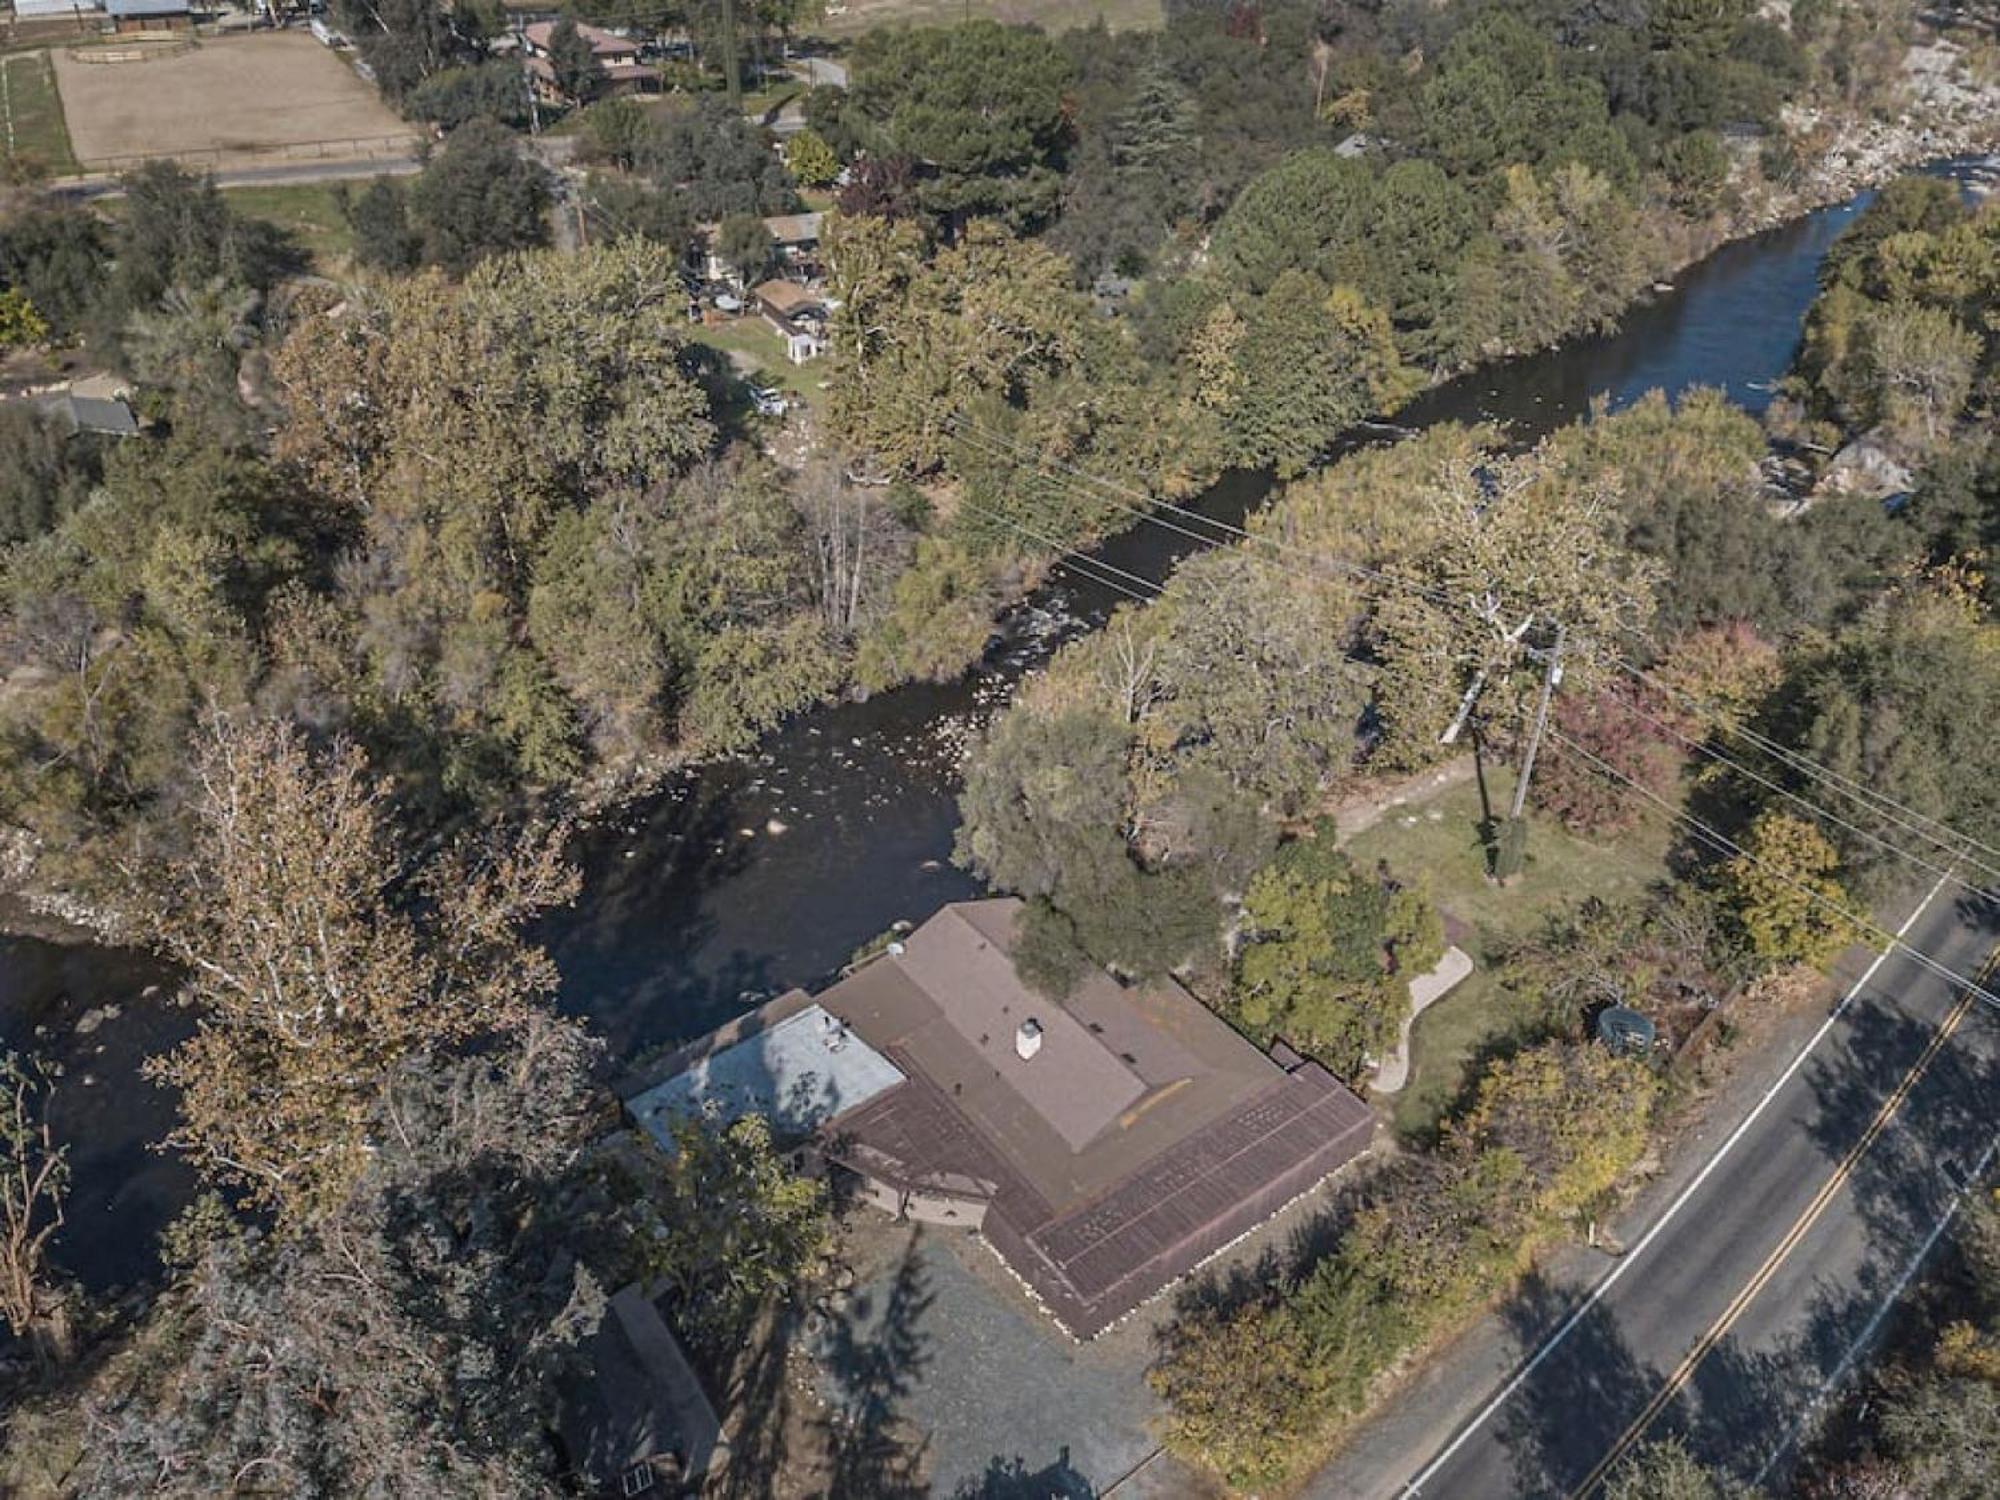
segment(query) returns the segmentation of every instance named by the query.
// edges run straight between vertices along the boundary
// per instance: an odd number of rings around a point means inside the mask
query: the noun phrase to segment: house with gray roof
[[[72,432],[86,432],[105,436],[126,437],[137,435],[140,427],[127,399],[127,391],[115,377],[101,375],[81,379],[36,398],[42,408],[66,424]]]
[[[192,24],[190,0],[105,0],[105,11],[117,33],[188,30]]]

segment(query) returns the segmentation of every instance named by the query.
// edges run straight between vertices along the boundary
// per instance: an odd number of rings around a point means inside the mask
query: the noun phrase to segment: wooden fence
[[[421,131],[404,131],[387,134],[300,142],[186,149],[172,152],[134,153],[83,159],[80,164],[85,171],[115,173],[159,160],[174,160],[190,166],[214,167],[295,162],[369,160],[406,155],[416,150],[427,138]]]

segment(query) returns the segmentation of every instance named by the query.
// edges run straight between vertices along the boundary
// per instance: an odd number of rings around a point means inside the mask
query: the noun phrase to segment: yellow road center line
[[[1818,1220],[1962,1022],[1977,998],[1976,988],[1963,992],[1924,1050],[1874,1116],[1861,1138],[1852,1146],[1757,1271],[1698,1340],[1645,1407],[1568,1499],[1585,1500],[1685,1385],[1706,1355],[1721,1341]],[[1974,984],[1982,986],[1995,967],[1995,958],[1990,957]]]

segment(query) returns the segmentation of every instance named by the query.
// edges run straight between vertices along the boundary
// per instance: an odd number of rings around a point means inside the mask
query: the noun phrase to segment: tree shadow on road
[[[1746,1483],[1758,1477],[1766,1462],[1784,1454],[1823,1381],[1833,1370],[1881,1297],[1872,1267],[1861,1288],[1840,1288],[1823,1279],[1814,1286],[1802,1326],[1765,1349],[1752,1349],[1735,1336],[1725,1338],[1706,1354],[1689,1379],[1688,1393],[1692,1416],[1684,1435],[1693,1454],[1712,1469]]]
[[[982,1474],[966,1478],[952,1493],[951,1500],[1092,1500],[1097,1491],[1088,1479],[1070,1464],[1069,1449],[1065,1444],[1055,1462],[1032,1470],[1019,1455],[1010,1458],[993,1457]]]
[[[1980,1030],[1993,1024],[1993,1018],[1974,1011],[1931,1058],[1925,1071],[1867,1149],[1855,1162],[1835,1213],[1851,1208],[1865,1224],[1871,1246],[1891,1280],[1933,1225],[1994,1134],[1991,1100],[2000,1096],[2000,1071]],[[1828,1172],[1853,1149],[1937,1033],[1936,1023],[1910,1016],[1886,1003],[1857,1008],[1841,1050],[1813,1060],[1806,1077],[1815,1102],[1808,1129],[1829,1164]]]
[[[1499,1439],[1513,1463],[1517,1493],[1527,1495],[1566,1494],[1582,1480],[1663,1383],[1663,1374],[1642,1363],[1632,1352],[1614,1316],[1600,1302],[1579,1321],[1555,1352],[1536,1369],[1508,1404]],[[1500,1313],[1524,1357],[1569,1316],[1577,1300],[1574,1290],[1552,1285],[1538,1273],[1528,1276]],[[1671,1405],[1661,1419],[1672,1421],[1678,1414]]]

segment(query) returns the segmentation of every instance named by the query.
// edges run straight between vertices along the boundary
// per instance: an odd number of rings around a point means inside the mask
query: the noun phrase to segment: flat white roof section
[[[673,1125],[682,1119],[704,1119],[725,1123],[750,1113],[763,1114],[781,1135],[804,1135],[906,1081],[904,1073],[818,1004],[812,1004],[785,1020],[695,1062],[686,1069],[626,1102],[633,1116],[663,1148],[673,1151]]]

